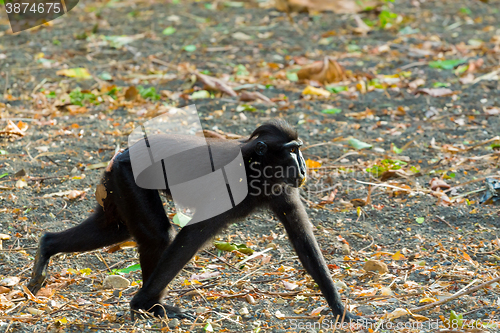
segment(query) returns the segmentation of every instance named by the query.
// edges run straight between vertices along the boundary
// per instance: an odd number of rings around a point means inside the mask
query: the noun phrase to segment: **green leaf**
[[[236,66],[236,75],[239,76],[248,76],[250,74],[246,67],[244,65],[240,64]]]
[[[449,83],[441,82],[435,82],[433,85],[434,88],[437,88],[448,87],[452,84]]]
[[[182,213],[177,213],[173,218],[173,223],[181,227],[183,227],[188,224],[191,219],[190,217]]]
[[[425,219],[424,217],[418,217],[414,220],[419,224],[420,224],[424,223]]]
[[[123,47],[123,46],[128,44],[136,40],[136,37],[132,36],[126,36],[112,35],[110,36],[102,36],[103,39],[108,42],[110,47],[118,49]]]
[[[354,44],[349,44],[347,47],[347,51],[350,52],[357,52],[361,50],[361,49],[358,45]]]
[[[91,79],[92,75],[90,74],[86,68],[71,68],[69,69],[63,69],[56,72],[57,75],[59,75],[73,78],[84,79]]]
[[[346,86],[325,86],[326,90],[332,93],[338,93],[343,91],[347,91],[348,89],[348,87]]]
[[[403,28],[397,32],[401,35],[407,35],[414,34],[420,32],[420,29],[416,28],[415,29],[410,26],[407,26]]]
[[[214,246],[219,250],[229,252],[235,251],[236,250],[242,253],[247,254],[251,254],[255,251],[253,249],[249,248],[244,244],[239,244],[224,242],[214,242]]]
[[[9,175],[8,173],[4,173],[0,175],[0,179],[5,177]]]
[[[193,92],[191,96],[192,99],[204,99],[209,98],[211,97],[210,93],[206,90],[198,90],[200,91]]]
[[[254,250],[250,248],[249,248],[244,244],[239,244],[237,245],[236,246],[238,251],[249,255],[253,254]]]
[[[212,332],[214,331],[212,326],[210,322],[209,322],[204,326],[203,330],[207,332]]]
[[[156,93],[156,89],[154,87],[144,88],[144,87],[140,85],[138,86],[137,87],[137,91],[138,89],[140,95],[145,99],[149,99],[148,98],[154,101],[157,100],[158,100],[162,97],[160,95]]]
[[[214,246],[219,250],[229,252],[231,252],[237,249],[235,245],[231,243],[225,242],[214,242]]]
[[[0,155],[4,155],[8,154],[7,151],[3,150],[0,149]]]
[[[187,52],[193,52],[197,49],[196,46],[197,45],[185,45],[183,49]]]
[[[255,112],[257,110],[254,106],[247,104],[241,104],[236,107],[236,111],[239,112],[244,112],[242,111],[251,112]]]
[[[458,325],[455,327],[462,327],[463,321],[463,316],[462,314],[458,315],[455,311],[451,310],[450,313],[450,321],[451,325]],[[456,326],[451,326],[454,327]]]
[[[352,139],[349,139],[348,143],[356,149],[359,150],[363,149],[367,149],[372,148],[372,145],[361,141],[354,138],[350,138]]]
[[[98,104],[97,99],[96,101],[97,97],[92,93],[83,92],[82,93],[81,88],[77,87],[69,93],[70,101],[71,105],[77,105],[82,106],[87,102],[91,103]]]
[[[141,270],[141,268],[140,264],[135,264],[133,265],[132,265],[122,269],[114,269],[113,268],[112,273],[116,275],[117,274],[127,274],[131,272]]]
[[[382,10],[379,15],[379,23],[382,28],[384,28],[388,25],[393,23],[396,19],[399,16],[395,13],[391,12],[387,10]]]
[[[103,79],[101,80],[109,81],[113,79],[111,74],[108,72],[104,72],[100,74],[99,73],[99,78]]]
[[[176,32],[176,28],[175,28],[171,26],[170,26],[166,28],[162,31],[163,36],[164,35],[168,35],[167,36],[174,34]]]
[[[403,149],[398,148],[394,143],[392,146],[392,150],[395,154],[399,154],[403,152]]]
[[[342,110],[338,108],[332,108],[330,109],[325,109],[321,111],[322,113],[327,114],[337,114],[342,112]]]
[[[286,75],[287,79],[293,82],[297,82],[299,79],[297,73],[293,72],[286,72]]]
[[[451,59],[449,60],[445,60],[433,61],[428,64],[432,68],[438,68],[447,70],[451,70],[460,65],[466,62],[466,59]]]
[[[224,4],[226,7],[240,8],[244,6],[244,2],[228,1],[224,2]]]
[[[466,7],[461,7],[460,10],[460,12],[467,15],[471,15],[472,13],[470,9]]]

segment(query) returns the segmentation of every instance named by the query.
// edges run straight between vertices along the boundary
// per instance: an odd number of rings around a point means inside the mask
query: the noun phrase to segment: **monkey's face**
[[[306,167],[304,159],[300,151],[302,143],[299,139],[284,143],[275,143],[268,144],[264,142],[258,142],[256,146],[256,153],[261,156],[259,164],[259,170],[257,174],[263,185],[284,184],[294,187],[299,187],[306,181]]]
[[[282,149],[283,159],[283,163],[286,167],[286,171],[283,178],[284,183],[293,187],[300,187],[305,183],[306,179],[306,165],[302,154],[300,148],[302,145],[302,141],[298,140],[294,140],[284,145]]]

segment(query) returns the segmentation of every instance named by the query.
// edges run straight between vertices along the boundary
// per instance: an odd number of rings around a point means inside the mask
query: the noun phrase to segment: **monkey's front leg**
[[[140,310],[151,312],[154,316],[161,317],[167,316],[170,318],[176,317],[194,319],[190,314],[176,307],[163,305],[160,301],[164,290],[167,286],[203,245],[223,227],[224,223],[222,217],[217,217],[196,224],[185,226],[179,233],[174,240],[163,253],[150,277],[145,281],[143,286],[130,302],[132,321],[134,318],[134,314]]]
[[[348,322],[352,320],[356,320],[361,318],[345,310],[338,292],[331,277],[330,273],[313,233],[311,227],[307,214],[300,200],[299,192],[297,188],[287,188],[284,194],[279,196],[273,197],[271,201],[271,208],[283,224],[290,240],[302,264],[306,270],[314,279],[328,303],[334,315],[339,316],[339,322],[344,316],[344,321]]]

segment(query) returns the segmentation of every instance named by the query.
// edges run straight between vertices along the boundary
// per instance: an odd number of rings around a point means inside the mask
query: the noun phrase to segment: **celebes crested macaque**
[[[306,177],[306,167],[300,148],[302,144],[295,130],[286,121],[276,120],[259,126],[248,139],[238,141],[206,138],[209,144],[220,149],[241,149],[248,186],[248,194],[237,204],[227,211],[194,224],[188,224],[176,235],[163,207],[158,190],[141,188],[135,182],[131,165],[130,148],[115,156],[104,175],[102,183],[106,189],[107,195],[101,205],[97,205],[93,214],[79,225],[62,232],[46,233],[41,237],[32,275],[28,287],[33,294],[37,293],[45,282],[49,260],[53,255],[63,252],[79,252],[92,250],[134,238],[138,245],[143,281],[143,285],[131,301],[132,319],[138,310],[148,311],[156,316],[192,318],[189,313],[179,308],[161,304],[162,294],[166,287],[197,252],[201,246],[230,224],[241,220],[258,208],[269,208],[283,224],[297,254],[305,269],[315,280],[334,314],[348,321],[359,318],[345,310],[313,233],[304,207],[300,199],[298,187],[302,185]],[[187,135],[185,140],[206,139]],[[172,194],[168,185],[165,191],[167,195]]]

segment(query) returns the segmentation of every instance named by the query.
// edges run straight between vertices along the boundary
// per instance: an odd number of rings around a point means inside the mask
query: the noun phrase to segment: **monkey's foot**
[[[45,283],[47,274],[47,269],[50,258],[41,254],[43,250],[44,245],[43,236],[36,254],[35,259],[32,276],[27,286],[27,287],[34,296],[40,290]]]
[[[175,318],[180,319],[184,319],[195,320],[195,316],[187,310],[176,307],[158,303],[157,303],[152,306],[148,307],[137,307],[137,305],[131,307],[131,320],[135,320],[135,317],[140,318],[145,318],[151,316],[162,318],[166,317],[170,319]]]

